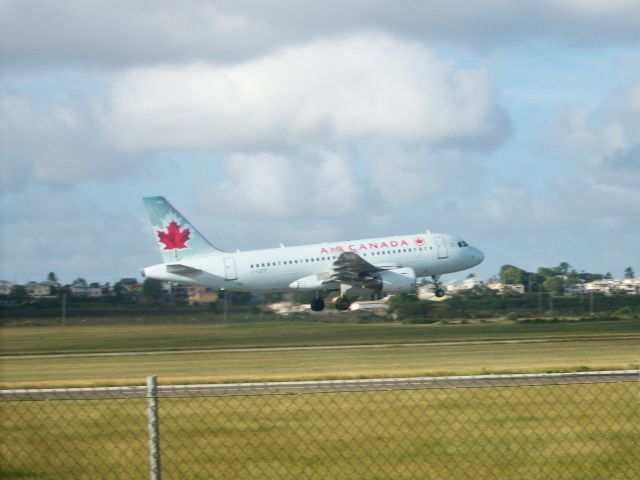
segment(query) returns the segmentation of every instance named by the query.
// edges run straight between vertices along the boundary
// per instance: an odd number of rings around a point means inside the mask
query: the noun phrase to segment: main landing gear
[[[351,305],[351,301],[347,297],[341,296],[335,300],[335,306],[336,310],[341,311],[345,311],[349,309]],[[318,312],[325,310],[325,302],[320,296],[310,302],[311,311]]]
[[[337,298],[335,302],[335,306],[338,311],[344,311],[349,309],[351,305],[351,304],[350,300],[346,297],[345,296],[341,296]]]
[[[432,278],[434,282],[435,289],[435,293],[436,297],[440,298],[445,296],[445,290],[441,288],[441,284],[439,281],[440,276],[438,275],[433,275]]]
[[[326,306],[324,299],[322,297],[320,292],[316,292],[316,298],[311,301],[310,304],[311,310],[315,312],[319,312],[324,310]],[[344,295],[340,295],[335,301],[335,306],[336,310],[341,311],[345,311],[349,309],[351,305],[351,301]]]
[[[310,304],[311,308],[312,311],[317,312],[324,310],[325,306],[325,302],[324,301],[321,297],[318,297],[313,300],[312,300]]]

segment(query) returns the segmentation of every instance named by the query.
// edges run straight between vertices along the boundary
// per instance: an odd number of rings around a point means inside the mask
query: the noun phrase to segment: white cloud
[[[179,2],[160,0],[131,2],[124,0],[5,0],[0,4],[3,36],[0,48],[3,59],[14,65],[77,63],[116,65],[192,61],[234,61],[253,57],[290,43],[297,43],[327,35],[350,34],[356,31],[374,29],[428,43],[443,41],[461,44],[473,48],[526,40],[533,37],[550,36],[599,46],[620,43],[639,43],[640,5],[636,0],[544,0],[533,2],[514,0],[494,0],[482,2],[467,0],[427,0],[419,2],[411,0],[340,1],[284,0],[189,0]]]
[[[317,143],[343,142],[371,137],[407,142],[449,143],[474,149],[490,149],[500,143],[509,131],[506,115],[496,103],[496,93],[485,71],[457,68],[448,62],[438,59],[426,48],[378,34],[362,34],[343,38],[335,38],[287,48],[257,60],[229,67],[204,64],[135,68],[115,77],[110,111],[106,113],[105,122],[115,140],[129,149],[170,148],[269,148]]]
[[[28,191],[4,195],[1,200],[4,214],[0,228],[0,248],[2,255],[0,266],[0,278],[13,281],[16,274],[20,283],[30,280],[44,280],[48,272],[55,271],[64,282],[69,282],[78,276],[83,276],[89,280],[112,281],[119,278],[135,276],[139,266],[152,263],[159,260],[148,224],[141,223],[137,217],[142,217],[142,208],[138,202],[139,211],[133,210],[129,213],[116,213],[111,210],[111,203],[99,200],[82,198],[77,193],[68,191],[50,191],[42,189],[32,189]]]
[[[601,105],[592,111],[580,105],[564,109],[554,118],[552,139],[575,161],[579,171],[586,176],[594,187],[602,192],[627,192],[629,202],[637,205],[637,187],[640,183],[640,79],[623,88],[613,91]]]
[[[319,151],[298,159],[289,156],[262,153],[256,154],[235,154],[226,162],[228,179],[203,193],[207,198],[207,203],[214,206],[216,214],[244,218],[257,218],[284,219],[311,217],[319,218],[337,215],[343,217],[352,214],[360,205],[362,192],[350,160],[334,152]]]
[[[39,106],[28,98],[7,94],[0,98],[0,152],[2,159],[2,174],[0,180],[3,191],[19,190],[31,183],[37,183],[60,187],[67,187],[83,181],[98,181],[126,177],[139,168],[140,162],[132,160],[134,156],[117,152],[116,148],[103,136],[97,123],[96,110],[82,100],[68,99],[49,106]]]
[[[589,235],[610,235],[611,229],[636,235],[640,217],[640,91],[640,81],[635,81],[623,88],[615,90],[596,108],[590,109],[583,105],[564,107],[550,120],[550,147],[546,154],[555,158],[557,163],[553,170],[553,175],[542,188],[525,179],[519,184],[498,184],[485,193],[478,203],[479,213],[468,220],[471,225],[476,221],[485,223],[485,227],[501,233],[525,232],[540,236],[541,232],[554,238],[560,232],[574,232],[587,231]],[[588,243],[591,239],[582,239]]]

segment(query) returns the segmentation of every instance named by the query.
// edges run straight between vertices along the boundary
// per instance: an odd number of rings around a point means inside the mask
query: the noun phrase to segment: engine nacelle
[[[415,289],[416,283],[416,278],[415,271],[409,267],[403,267],[377,273],[374,278],[366,282],[365,283],[365,287],[389,293],[409,291]]]

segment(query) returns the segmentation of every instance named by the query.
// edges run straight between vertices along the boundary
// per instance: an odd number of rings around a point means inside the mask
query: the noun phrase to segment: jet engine
[[[387,293],[402,292],[412,290],[416,287],[416,278],[415,271],[409,267],[403,267],[376,273],[369,279],[364,282],[364,287]]]

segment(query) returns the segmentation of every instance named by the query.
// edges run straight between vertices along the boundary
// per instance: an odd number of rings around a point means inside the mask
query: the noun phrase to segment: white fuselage
[[[289,290],[294,282],[310,275],[327,273],[342,252],[354,252],[373,265],[385,269],[407,267],[414,270],[416,277],[436,276],[472,268],[484,260],[484,254],[478,249],[468,245],[460,238],[454,235],[428,233],[332,243],[325,243],[201,256],[156,265],[143,269],[142,273],[145,277],[172,282],[206,286],[216,289],[253,292]],[[167,272],[170,265],[186,266],[196,270],[189,274]]]

